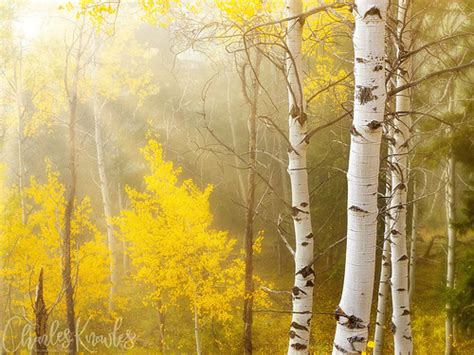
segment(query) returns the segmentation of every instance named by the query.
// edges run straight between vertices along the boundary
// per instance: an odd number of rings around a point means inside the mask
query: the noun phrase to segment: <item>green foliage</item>
[[[474,330],[474,250],[468,249],[467,251],[461,252],[457,269],[456,287],[450,296],[453,307],[453,313],[457,320],[460,330],[467,334],[472,334]],[[459,251],[462,248],[458,248]]]

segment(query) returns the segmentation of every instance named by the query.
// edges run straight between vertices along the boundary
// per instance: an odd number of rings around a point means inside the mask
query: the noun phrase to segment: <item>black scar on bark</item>
[[[305,112],[301,112],[299,116],[298,115],[297,119],[301,126],[302,125],[307,121],[307,114]]]
[[[296,286],[295,285],[292,289],[292,291],[293,295],[297,296],[298,295],[301,293],[306,295],[307,293],[298,287]]]
[[[293,329],[308,331],[308,328],[306,326],[299,324],[296,322],[292,322],[290,326],[290,328],[295,328]]]
[[[376,120],[374,120],[367,124],[367,125],[371,130],[375,130],[379,129],[382,125],[382,123]]]
[[[293,343],[295,344],[291,344],[291,348],[292,347],[296,350],[303,350],[307,348],[308,347],[304,344],[298,343]]]
[[[363,58],[357,57],[356,60],[357,63],[365,63],[368,61]]]
[[[340,306],[337,306],[334,314],[335,315],[335,319],[338,321],[340,317],[347,317],[346,313],[344,312]]]
[[[410,315],[410,311],[406,309],[405,309],[402,314],[402,316]]]
[[[289,332],[289,336],[292,340],[293,339],[296,337],[301,339],[302,338],[298,335],[297,334],[295,331],[291,330]]]
[[[412,340],[412,337],[404,335],[403,334],[403,338],[404,338],[408,340]]]
[[[305,238],[308,239],[312,239],[313,237],[313,233],[308,234]]]
[[[352,350],[357,351],[354,345],[354,343],[364,343],[366,340],[366,338],[361,336],[352,336],[347,338],[348,342],[351,344]]]
[[[302,202],[300,205],[300,206],[305,207],[309,206],[308,205],[308,203],[306,202]]]
[[[396,326],[392,321],[391,323],[391,328],[392,334],[394,334],[395,336],[396,330],[397,329]]]
[[[300,114],[300,111],[299,107],[293,104],[291,107],[289,114],[293,119],[297,118]]]
[[[310,243],[306,242],[302,242],[301,244],[302,246],[306,246]]]
[[[347,353],[347,350],[346,350],[340,346],[334,343],[334,347],[340,352],[343,353]]]
[[[312,274],[313,275],[315,275],[314,270],[313,270],[311,265],[309,265],[304,267],[294,274],[296,275],[300,274],[304,277],[302,278],[306,278]]]
[[[310,212],[304,211],[295,206],[293,206],[292,209],[292,213],[291,213],[293,217],[297,216],[299,212],[300,213],[304,213],[308,214]]]
[[[406,291],[406,289],[404,288],[399,288],[395,290],[399,292]]]
[[[353,205],[354,206],[349,207],[349,210],[356,212],[367,213],[369,212],[357,206]]]
[[[408,256],[406,255],[404,255],[400,257],[397,261],[403,261],[408,260]]]
[[[308,280],[305,285],[307,287],[314,287],[314,284],[312,280]]]
[[[372,6],[369,10],[366,11],[363,17],[363,19],[366,19],[367,16],[378,16],[381,20],[382,18],[380,11],[376,6]]]
[[[373,70],[375,72],[382,70],[383,70],[383,66],[381,65],[376,65]]]
[[[406,190],[406,185],[403,183],[401,183],[397,185],[396,189],[402,190]]]
[[[391,231],[391,234],[394,235],[400,235],[401,234],[397,229],[396,231],[395,229]]]
[[[363,323],[362,319],[359,318],[353,315],[348,316],[341,308],[342,307],[338,306],[337,307],[335,311],[335,317],[337,321],[342,317],[343,318],[348,319],[343,323],[339,322],[341,325],[345,326],[350,329],[362,329],[366,327],[361,323]]]
[[[373,95],[373,90],[377,88],[377,86],[369,87],[357,85],[356,88],[356,97],[359,101],[360,104],[365,104],[376,99],[377,99],[377,95]]]
[[[362,134],[361,134],[356,130],[355,126],[351,126],[350,130],[350,134],[354,136],[358,136],[363,137]]]

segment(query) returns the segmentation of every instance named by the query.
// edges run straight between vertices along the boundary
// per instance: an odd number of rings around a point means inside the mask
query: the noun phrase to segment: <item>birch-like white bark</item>
[[[392,272],[391,281],[392,303],[392,330],[394,338],[394,354],[413,354],[413,349],[409,295],[409,277],[408,267],[409,259],[407,251],[407,235],[406,231],[408,178],[409,174],[408,167],[409,161],[408,156],[411,133],[411,119],[410,115],[411,105],[410,90],[408,89],[396,94],[395,100],[396,104],[396,113],[394,117],[391,144],[392,154],[390,158],[391,178],[391,200],[389,212],[391,216],[390,240],[391,252],[391,264]],[[408,16],[410,4],[409,0],[399,0],[398,9],[397,33],[398,37],[397,46],[397,58],[400,59],[405,51],[409,49],[410,41],[409,20]],[[408,83],[410,79],[411,65],[409,58],[400,63],[397,72],[396,85],[399,87]]]
[[[124,275],[126,275],[128,271],[129,267],[129,258],[127,252],[127,243],[125,238],[122,238],[122,263],[123,271]],[[121,212],[122,211],[124,207],[123,202],[122,190],[120,181],[119,181],[117,186],[117,190],[118,202],[119,212]],[[119,180],[121,177],[119,173],[119,175]]]
[[[375,334],[374,338],[375,342],[374,355],[383,355],[384,339],[384,332],[386,327],[387,313],[388,295],[390,291],[390,243],[389,239],[390,231],[390,217],[386,213],[385,220],[384,238],[381,262],[381,268],[378,293],[377,309],[375,330]],[[386,196],[390,194],[390,190],[387,186],[386,192]]]
[[[290,328],[288,354],[308,354],[309,347],[312,313],[314,280],[313,257],[314,240],[311,222],[306,153],[307,149],[307,142],[305,138],[308,132],[303,93],[303,71],[301,47],[302,43],[302,33],[303,21],[299,19],[288,22],[287,35],[287,46],[288,50],[286,62],[286,72],[288,83],[289,109],[289,139],[291,146],[288,153],[289,157],[288,171],[290,178],[292,201],[292,217],[294,222],[295,240],[295,277],[292,292],[293,313]],[[303,5],[301,0],[287,0],[286,5],[288,16],[294,16],[302,13]]]
[[[197,307],[195,303],[194,305],[194,332],[195,336],[196,352],[197,355],[201,355],[202,353],[200,336],[199,331],[199,317]]]
[[[416,181],[417,180],[413,179],[413,187],[412,220],[411,231],[410,250],[409,273],[409,301],[412,306],[412,302],[416,284],[416,279],[415,275],[416,265],[417,251],[416,244],[417,240],[418,208],[416,201],[417,195],[417,188]]]
[[[108,247],[110,254],[110,265],[109,263],[111,287],[109,293],[109,310],[114,310],[114,298],[116,294],[118,279],[117,259],[119,254],[117,248],[117,243],[114,236],[112,220],[112,213],[110,200],[110,196],[108,188],[108,180],[106,172],[102,136],[102,108],[99,106],[97,94],[97,67],[96,56],[97,48],[94,49],[93,68],[94,83],[93,86],[93,105],[94,119],[95,139],[97,159],[97,164],[100,188],[106,226]]]
[[[235,127],[235,119],[232,114],[231,101],[232,103],[231,96],[231,81],[229,77],[226,77],[227,83],[227,94],[226,98],[227,102],[227,113],[232,140],[232,145],[233,149],[237,151],[237,135]],[[246,194],[246,188],[243,175],[240,169],[236,171],[239,183],[239,194],[242,199],[245,200]],[[240,161],[237,155],[234,155],[234,163],[237,168],[240,164]]]
[[[456,231],[453,225],[456,219],[455,210],[455,161],[451,151],[447,162],[446,173],[447,177],[446,190],[446,211],[448,242],[447,263],[446,286],[451,291],[454,287],[455,271],[455,255]],[[453,352],[453,326],[454,328],[451,302],[450,304],[449,300],[446,304],[446,311],[447,313],[445,325],[445,355],[451,355]]]
[[[17,148],[18,170],[18,190],[20,197],[22,224],[26,224],[26,218],[25,199],[23,195],[24,185],[24,173],[23,144],[24,136],[23,132],[24,128],[24,118],[26,111],[26,109],[24,104],[22,74],[22,48],[20,48],[19,68],[15,67],[16,100],[17,108],[17,116],[18,120],[17,125]]]
[[[367,1],[357,0],[354,5],[355,29],[353,38],[355,59],[354,64],[355,91],[354,96],[354,116],[351,137],[348,174],[348,204],[347,243],[344,284],[341,299],[336,311],[337,326],[333,350],[333,354],[356,354],[365,350],[368,336],[373,290],[376,255],[377,211],[377,198],[380,155],[380,150],[386,93],[385,84],[385,31],[387,0]]]

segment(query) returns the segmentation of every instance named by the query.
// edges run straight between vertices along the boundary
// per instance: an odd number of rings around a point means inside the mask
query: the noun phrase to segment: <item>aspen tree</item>
[[[347,244],[344,283],[341,299],[336,311],[337,326],[333,350],[333,354],[358,353],[365,350],[368,336],[374,279],[376,246],[377,220],[378,211],[377,198],[382,130],[386,92],[384,67],[385,61],[385,29],[387,1],[359,1],[355,2],[353,11],[355,18],[355,29],[353,37],[355,59],[354,64],[355,89],[354,96],[354,116],[351,131],[351,139],[348,174],[348,205]]]
[[[391,196],[389,212],[391,221],[390,230],[391,264],[392,271],[391,280],[392,308],[392,330],[394,338],[394,350],[396,354],[412,354],[413,348],[410,308],[408,289],[408,266],[409,260],[406,241],[407,200],[408,182],[409,173],[408,169],[409,161],[408,156],[410,140],[411,121],[410,114],[411,107],[410,88],[397,93],[395,97],[396,107],[393,123],[391,142],[391,148],[392,154],[390,158],[391,182]],[[398,88],[410,82],[411,66],[410,57],[403,59],[403,54],[410,48],[409,11],[411,4],[408,0],[400,0],[398,4],[397,39],[397,55],[399,66],[396,80]]]
[[[313,258],[314,239],[311,222],[306,152],[308,143],[306,137],[308,132],[307,125],[307,117],[303,91],[302,44],[302,31],[304,19],[297,18],[288,22],[287,35],[287,48],[286,71],[288,87],[289,109],[289,141],[291,145],[288,149],[289,160],[288,171],[290,178],[292,202],[292,215],[294,223],[295,239],[295,253],[294,257],[295,267],[294,285],[292,289],[293,310],[290,328],[288,354],[308,353],[312,315],[314,279]],[[303,9],[302,0],[288,0],[286,5],[289,18],[301,14]]]
[[[105,163],[102,136],[102,112],[103,104],[101,108],[98,101],[97,88],[97,38],[95,38],[95,44],[93,62],[93,100],[94,122],[94,134],[96,149],[98,175],[106,226],[107,234],[107,242],[110,255],[110,276],[111,285],[109,299],[109,310],[114,310],[114,297],[116,293],[118,281],[118,260],[119,256],[118,245],[114,234],[112,218],[112,211],[110,199],[110,194],[108,188],[108,180]]]

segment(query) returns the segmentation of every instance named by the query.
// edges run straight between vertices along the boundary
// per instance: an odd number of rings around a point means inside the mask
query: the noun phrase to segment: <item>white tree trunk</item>
[[[455,255],[456,233],[453,223],[456,219],[455,210],[455,161],[451,153],[447,162],[447,169],[446,173],[447,177],[446,190],[446,210],[447,226],[448,242],[447,265],[446,285],[449,290],[454,289],[455,273]],[[449,355],[452,354],[453,338],[454,337],[453,330],[453,318],[450,301],[446,302],[446,311],[447,313],[445,327],[445,355]]]
[[[408,291],[409,287],[408,270],[409,257],[407,252],[406,233],[408,178],[409,174],[408,167],[409,161],[408,156],[410,140],[411,119],[409,113],[411,109],[410,90],[406,90],[396,94],[396,113],[394,117],[391,144],[392,154],[390,158],[391,178],[391,202],[389,211],[391,216],[391,229],[390,233],[391,243],[391,260],[392,274],[391,278],[392,304],[392,330],[394,337],[394,354],[412,354],[413,350],[409,296]],[[409,48],[409,32],[408,17],[410,4],[408,0],[400,0],[398,4],[398,25],[397,31],[399,39],[397,49],[399,59],[405,50]],[[405,60],[398,66],[396,83],[398,87],[407,83],[410,79],[411,65],[410,60]]]
[[[289,110],[289,139],[291,146],[288,153],[289,157],[288,171],[290,178],[292,201],[292,215],[294,223],[295,239],[295,278],[292,290],[293,313],[290,328],[288,354],[307,354],[309,350],[310,331],[311,327],[314,283],[313,256],[314,240],[311,222],[306,153],[307,149],[306,135],[307,131],[307,119],[303,94],[303,77],[301,48],[302,44],[302,21],[296,19],[288,23],[287,36],[287,43],[288,51],[286,63],[286,71],[288,82]],[[303,5],[301,0],[288,0],[286,4],[288,16],[294,16],[302,13]]]
[[[231,81],[229,77],[226,77],[227,83],[227,98],[226,96],[227,104],[227,115],[228,117],[232,140],[232,146],[235,151],[237,151],[237,143],[238,139],[235,127],[236,126],[235,119],[232,115],[232,111],[231,104],[232,101],[231,96]],[[239,195],[244,201],[246,197],[246,188],[243,175],[241,169],[236,169],[237,174],[239,183]],[[237,168],[241,164],[239,159],[237,155],[234,155],[234,163]]]
[[[367,1],[357,0],[354,5],[355,29],[353,38],[355,55],[354,66],[355,87],[354,100],[354,116],[351,137],[348,174],[348,204],[347,243],[344,284],[340,303],[336,310],[337,326],[333,350],[333,354],[361,353],[366,347],[372,300],[376,254],[377,213],[377,198],[380,156],[380,149],[382,132],[381,127],[384,116],[384,108],[386,95],[385,82],[385,29],[387,0]]]
[[[94,54],[94,63],[93,105],[94,117],[95,139],[96,148],[98,173],[106,226],[108,247],[110,254],[110,274],[111,286],[109,296],[109,310],[114,310],[114,298],[117,290],[118,276],[117,260],[119,255],[113,229],[112,218],[112,214],[109,191],[108,188],[108,181],[106,172],[103,148],[101,122],[102,114],[98,102],[96,82],[97,78],[96,71],[97,69],[95,53]]]
[[[385,217],[385,227],[383,248],[381,262],[381,269],[378,293],[377,309],[375,331],[375,336],[374,338],[375,342],[374,355],[383,355],[384,339],[384,334],[387,317],[387,301],[390,288],[390,243],[389,239],[390,231],[390,218],[388,214]],[[386,192],[386,196],[390,194],[390,190],[387,186]]]
[[[197,355],[201,355],[202,353],[200,337],[199,330],[199,320],[197,308],[195,304],[194,305],[194,332],[195,336],[196,352]]]
[[[417,239],[418,207],[416,202],[417,194],[417,190],[416,181],[417,180],[413,179],[413,192],[412,215],[411,237],[410,244],[410,251],[409,274],[409,301],[411,306],[412,303],[416,282],[415,272],[416,268],[416,264],[417,252],[416,245]]]
[[[26,224],[26,218],[25,199],[23,195],[24,185],[24,162],[23,155],[24,125],[24,121],[26,113],[26,109],[24,101],[23,82],[23,49],[20,42],[18,63],[14,67],[14,75],[16,96],[17,114],[17,136],[18,180],[18,190],[20,197],[22,224]]]
[[[126,275],[128,271],[129,267],[129,258],[127,252],[127,242],[125,238],[122,238],[122,262],[123,274]],[[122,190],[120,181],[119,181],[117,186],[117,190],[118,202],[119,212],[121,212],[122,211],[124,207],[123,202]],[[119,175],[119,179],[121,179],[120,173]]]

